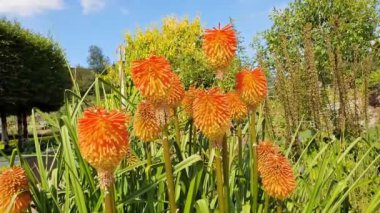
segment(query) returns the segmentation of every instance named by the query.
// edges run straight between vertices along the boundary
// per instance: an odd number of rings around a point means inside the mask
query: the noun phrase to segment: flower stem
[[[257,162],[256,141],[255,117],[256,111],[257,110],[253,109],[250,115],[250,140],[251,160],[251,171],[250,180],[251,200],[251,204],[253,212],[257,212],[258,202],[258,179]]]
[[[225,208],[225,202],[223,188],[223,177],[222,168],[221,157],[219,148],[215,148],[215,169],[217,181],[217,186],[218,202],[219,212],[222,213],[226,213]]]
[[[103,192],[104,196],[104,212],[107,213],[116,213],[115,199],[114,194],[114,176],[113,171],[107,171],[101,170],[103,171],[96,171],[98,172],[99,184],[100,188]]]
[[[192,118],[190,121],[189,134],[189,140],[188,144],[189,148],[188,149],[188,155],[191,156],[192,150],[191,152],[193,140],[193,127],[194,129],[193,124]]]
[[[152,164],[152,159],[151,154],[150,145],[149,143],[145,143],[144,146],[146,154],[147,160],[147,165],[149,168]]]
[[[116,213],[116,209],[114,195],[114,184],[110,184],[112,185],[108,187],[104,190],[104,195],[105,213]]]
[[[179,118],[178,114],[177,109],[174,109],[174,116],[175,114],[174,118],[175,116],[174,122],[176,134],[175,137],[176,135],[176,141],[179,147],[181,148],[181,136],[180,131]]]
[[[151,148],[151,144],[149,143],[145,143],[144,146],[146,154],[147,160],[147,165],[148,169],[146,173],[146,178],[147,178],[149,183],[151,183],[151,167],[152,163]],[[153,193],[148,193],[148,210],[149,212],[153,212],[154,210],[154,204],[153,199],[154,201]]]
[[[171,213],[175,213],[177,209],[175,199],[174,181],[172,165],[170,157],[170,147],[169,143],[168,138],[167,128],[165,128],[164,133],[163,143],[163,147],[164,161],[167,180],[167,184],[169,197],[169,205],[170,211]]]
[[[265,201],[264,208],[264,213],[269,213],[269,205],[270,197],[266,192],[264,196]]]
[[[243,153],[242,128],[241,129],[242,124],[238,122],[237,125],[237,130],[236,135],[237,133],[238,151],[238,171],[241,177],[244,177],[243,160]],[[243,178],[239,178],[239,192],[241,193],[238,193],[239,196],[242,201],[243,202],[245,196],[244,191],[245,179],[243,182]]]
[[[237,130],[238,146],[238,154],[239,166],[242,171],[243,165],[243,159],[242,148],[243,150],[242,141],[242,131],[241,124],[238,123],[237,126]]]
[[[278,200],[277,201],[277,213],[282,213],[282,201]]]
[[[223,168],[223,172],[224,178],[223,176],[225,190],[224,193],[226,194],[224,194],[226,201],[226,207],[228,212],[230,212],[229,209],[229,190],[230,192],[229,185],[229,161],[228,148],[226,135],[224,135],[222,141],[222,154]]]

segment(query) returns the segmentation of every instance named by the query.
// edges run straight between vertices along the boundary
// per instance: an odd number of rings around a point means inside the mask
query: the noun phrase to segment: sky
[[[254,35],[267,29],[272,25],[269,16],[273,8],[281,9],[286,7],[291,0],[176,0],[61,0],[0,0],[0,17],[19,21],[22,26],[42,35],[50,36],[62,46],[71,65],[87,66],[88,49],[90,45],[96,45],[100,47],[105,55],[109,57],[112,61],[116,60],[116,47],[122,43],[125,32],[134,32],[137,27],[145,28],[152,25],[159,25],[163,17],[172,16],[180,18],[186,17],[193,18],[199,16],[204,27],[209,28],[217,26],[219,22],[223,25],[228,23],[230,17],[234,19],[236,28],[244,39],[244,45],[247,49],[249,54],[254,54],[249,46]]]

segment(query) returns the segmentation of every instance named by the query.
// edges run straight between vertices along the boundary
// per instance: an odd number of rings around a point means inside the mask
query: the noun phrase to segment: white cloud
[[[12,15],[21,16],[30,16],[41,13],[48,10],[59,10],[63,8],[64,0],[0,0],[0,14]]]
[[[104,8],[105,6],[105,0],[80,0],[82,8],[83,8],[83,12],[84,14],[88,14],[92,12],[98,11]]]

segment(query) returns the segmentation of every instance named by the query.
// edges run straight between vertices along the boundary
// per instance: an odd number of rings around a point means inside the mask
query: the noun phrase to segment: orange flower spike
[[[186,113],[189,117],[192,117],[193,111],[193,104],[194,100],[197,96],[197,94],[199,91],[198,89],[193,86],[191,86],[188,91],[185,92],[185,95],[182,101],[182,105]]]
[[[143,97],[154,100],[159,100],[167,96],[168,90],[170,87],[171,81],[173,74],[171,67],[169,63],[164,57],[156,56],[151,56],[147,58],[140,60],[136,60],[132,62],[132,80],[136,87],[140,92]]]
[[[226,95],[219,92],[219,88],[213,88],[207,91],[200,91],[198,92],[193,104],[193,116],[196,127],[200,129],[206,137],[207,136],[210,140],[216,141],[220,139],[225,133],[228,129],[230,122],[230,114],[228,102]]]
[[[293,192],[296,187],[296,183],[295,179],[290,162],[287,158],[280,154],[270,154],[267,158],[265,165],[262,169],[261,174],[264,191],[269,195],[277,199],[281,199],[282,200],[286,198]]]
[[[272,143],[267,141],[264,141],[258,144],[260,145],[257,146],[258,162],[258,172],[259,170],[260,174],[265,166],[265,164],[270,156],[271,155],[280,153],[280,151],[279,147],[278,147]]]
[[[181,81],[177,75],[173,73],[171,80],[171,84],[169,90],[168,88],[168,93],[167,95],[162,102],[165,104],[166,104],[171,107],[177,107],[181,102],[184,97],[185,93],[183,85]]]
[[[137,111],[136,111],[133,124],[134,130],[135,135],[142,141],[147,142],[151,141],[157,138],[159,135],[162,129],[160,122],[157,117],[157,115],[156,110],[153,104],[147,101],[141,101],[137,107]]]
[[[32,199],[31,195],[29,191],[28,179],[27,178],[26,173],[22,167],[15,167],[9,168],[0,173],[0,212],[7,212],[8,207],[13,203],[13,205],[10,209],[10,213],[20,213],[25,211],[31,203]],[[17,195],[14,201],[12,200],[14,195]]]
[[[212,66],[217,69],[222,69],[227,67],[230,63],[234,57],[237,49],[237,40],[236,33],[231,24],[227,25],[221,29],[219,24],[218,28],[208,29],[205,30],[203,46],[204,51],[207,58]]]
[[[249,107],[255,107],[261,102],[264,100],[267,94],[267,82],[265,74],[261,68],[257,68],[253,70],[245,69],[244,69],[236,75],[236,88],[242,99]]]
[[[237,121],[242,120],[248,115],[248,109],[245,103],[243,102],[237,92],[230,92],[228,94],[227,92],[227,97],[231,114],[232,119]]]
[[[113,173],[120,161],[124,159],[128,151],[129,136],[126,125],[125,126],[127,117],[124,113],[114,110],[110,111],[98,108],[91,108],[84,111],[83,117],[79,119],[78,131],[79,133],[79,149],[84,159],[89,162],[89,164],[96,168],[99,173],[104,172]]]

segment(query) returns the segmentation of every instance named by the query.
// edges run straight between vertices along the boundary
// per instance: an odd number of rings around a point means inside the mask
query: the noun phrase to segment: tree
[[[102,51],[100,47],[93,45],[92,44],[89,48],[88,53],[89,51],[89,57],[88,55],[87,61],[89,65],[90,68],[94,70],[98,73],[102,73],[110,63],[108,57],[104,56]]]
[[[358,94],[359,86],[363,86],[364,96],[367,94],[366,83],[357,86],[357,79],[363,78],[365,83],[369,72],[374,69],[372,65],[376,63],[375,57],[376,53],[371,43],[379,36],[376,30],[379,24],[378,0],[298,0],[289,4],[287,8],[280,10],[274,10],[271,17],[273,21],[273,26],[262,34],[266,45],[257,47],[258,56],[265,59],[267,67],[275,77],[275,86],[277,94],[283,105],[286,123],[289,131],[297,128],[302,116],[315,128],[340,132],[349,130],[353,133],[359,130],[359,120],[366,116],[366,103],[361,110],[357,103],[359,99]],[[350,102],[355,102],[354,107],[350,106]],[[352,92],[354,97],[347,97]]]
[[[18,117],[19,137],[19,145],[22,146],[23,137],[27,136],[27,126],[26,118],[33,107],[37,107],[44,111],[53,111],[58,110],[63,103],[64,90],[71,88],[71,83],[65,58],[62,49],[52,40],[24,29],[16,22],[12,22],[2,19],[0,22],[0,111],[2,119],[3,129],[6,128],[6,115],[15,115]],[[7,134],[5,129],[2,134]]]

